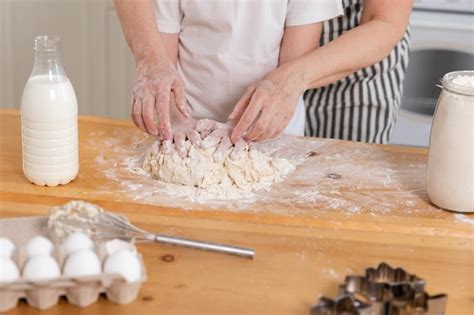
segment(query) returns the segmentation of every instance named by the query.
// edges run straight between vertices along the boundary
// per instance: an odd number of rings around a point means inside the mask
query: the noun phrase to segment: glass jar
[[[78,107],[74,89],[63,68],[60,56],[58,37],[44,36],[37,36],[35,40],[35,60],[33,70],[24,88],[21,103],[23,170],[25,177],[31,182],[38,185],[56,186],[60,184],[67,184],[77,176],[79,166],[78,153]]]
[[[474,86],[472,82],[474,78],[474,71],[458,71],[446,74],[442,80],[442,91],[439,97],[434,116],[431,133],[427,167],[427,191],[430,199],[433,203],[441,208],[460,212],[474,212]]]

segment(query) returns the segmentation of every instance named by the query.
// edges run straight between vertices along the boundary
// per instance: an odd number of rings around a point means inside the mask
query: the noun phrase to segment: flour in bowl
[[[452,82],[455,84],[472,88],[474,88],[474,76],[470,75],[459,75],[454,78],[453,78]]]

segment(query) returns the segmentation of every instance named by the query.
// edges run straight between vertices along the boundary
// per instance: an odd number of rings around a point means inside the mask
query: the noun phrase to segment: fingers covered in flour
[[[161,142],[158,140],[154,142],[151,147],[151,151],[152,155],[156,156],[160,151],[160,148]]]
[[[234,145],[234,147],[232,151],[229,156],[232,160],[238,160],[241,155],[248,147],[248,143],[243,139],[241,137]]]
[[[250,142],[248,146],[249,156],[249,157],[251,160],[255,160],[256,159],[258,155],[258,151],[255,146],[254,143]]]
[[[203,139],[202,143],[202,147],[205,149],[218,145],[223,139],[230,136],[229,129],[220,128],[213,131],[213,132]]]
[[[226,156],[227,156],[229,151],[233,145],[231,141],[229,136],[223,138],[222,139],[217,147],[215,153],[214,151],[213,157],[214,161],[220,161],[224,160]]]
[[[164,154],[171,154],[171,153],[173,149],[173,142],[170,140],[166,140],[161,143],[161,152]]]
[[[179,132],[174,135],[174,140],[176,149],[179,155],[183,158],[187,156],[188,152],[187,150],[185,141],[186,139],[185,133],[181,132]]]
[[[209,119],[202,119],[197,122],[195,129],[198,133],[200,133],[202,139],[206,138],[207,136],[217,128],[217,122]]]
[[[199,134],[196,130],[191,130],[186,133],[186,137],[188,138],[192,145],[196,147],[197,148],[201,147],[201,142],[202,144],[201,138]]]

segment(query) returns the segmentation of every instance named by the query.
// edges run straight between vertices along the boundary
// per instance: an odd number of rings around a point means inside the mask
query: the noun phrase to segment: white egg
[[[67,254],[70,254],[79,250],[84,249],[93,249],[94,245],[92,241],[86,234],[80,232],[76,232],[74,233],[69,235],[66,239],[64,243],[64,247]]]
[[[15,249],[15,245],[7,238],[0,238],[0,257],[8,258],[12,258],[11,257]]]
[[[37,236],[33,238],[27,243],[26,249],[27,255],[30,258],[36,256],[51,255],[52,252],[54,247],[51,241],[45,237],[43,236]]]
[[[19,271],[15,263],[9,258],[4,257],[0,257],[0,283],[3,283],[12,282],[18,279],[19,277]]]
[[[37,255],[28,259],[23,269],[23,277],[29,280],[34,281],[40,281],[51,280],[60,277],[60,269],[58,264],[56,260],[52,257],[48,255]]]
[[[81,249],[81,250],[74,252],[67,257],[63,270],[63,275],[67,277],[78,277],[95,276],[101,274],[101,265],[100,261],[95,252],[89,249]]]
[[[113,240],[106,242],[105,245],[106,251],[108,256],[112,255],[114,253],[119,250],[126,249],[127,249],[133,252],[137,252],[135,247],[132,243],[128,242],[118,239],[113,239]]]
[[[141,265],[139,260],[136,254],[130,250],[124,249],[116,251],[106,259],[104,266],[104,272],[110,274],[119,274],[125,278],[127,282],[135,282],[139,280],[141,276]]]

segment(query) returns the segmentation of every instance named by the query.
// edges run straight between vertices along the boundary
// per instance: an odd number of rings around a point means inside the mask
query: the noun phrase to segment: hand
[[[194,119],[188,117],[183,119],[176,120],[172,118],[172,140],[164,140],[162,141],[158,140],[153,144],[152,149],[155,155],[159,150],[164,154],[170,154],[172,151],[174,145],[179,155],[184,158],[188,155],[188,148],[186,145],[186,139],[189,139],[194,146],[199,147],[201,143],[201,139],[198,132],[194,130],[196,123]]]
[[[233,111],[229,116],[229,120],[238,120],[238,121],[231,135],[231,139],[233,143],[237,143],[242,137],[248,141],[261,141],[275,138],[281,134],[287,126],[294,114],[298,99],[302,95],[305,90],[305,86],[304,81],[301,75],[292,73],[286,68],[280,67],[266,75],[262,80],[251,85],[236,105]]]
[[[184,158],[188,155],[188,149],[189,149],[186,145],[186,139],[188,139],[194,146],[199,147],[201,144],[201,139],[199,133],[195,129],[197,122],[192,118],[188,116],[183,115],[183,113],[178,110],[173,97],[172,96],[170,104],[171,121],[172,125],[172,140],[167,140],[163,141],[162,146],[162,151],[164,154],[168,154],[171,152],[173,145],[173,141],[179,155]]]
[[[170,94],[173,93],[176,100],[175,105],[180,112],[186,117],[189,117],[188,109],[185,98],[184,91],[184,84],[173,65],[166,55],[163,56],[138,60],[135,81],[132,96],[132,119],[136,126],[145,131],[153,135],[160,136],[162,140],[172,140],[170,117]]]
[[[229,154],[231,159],[235,160],[248,146],[247,142],[241,139],[234,144],[231,142],[230,137],[233,127],[232,123],[223,124],[209,119],[203,119],[198,121],[194,131],[199,132],[199,133],[202,140],[201,147],[205,149],[212,147],[217,146],[216,150],[213,155],[214,160],[219,161],[223,160],[230,149],[231,151]]]

